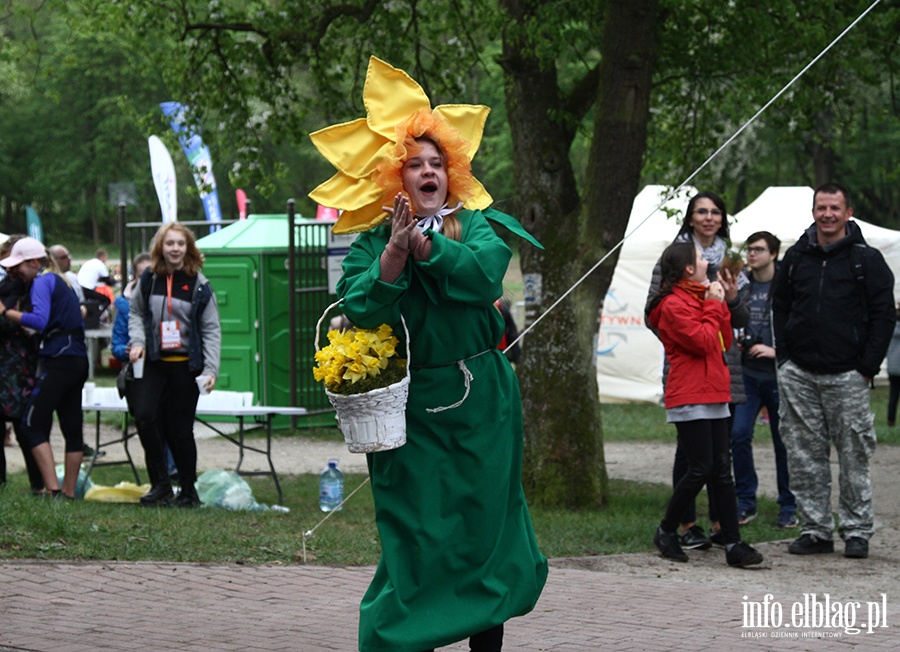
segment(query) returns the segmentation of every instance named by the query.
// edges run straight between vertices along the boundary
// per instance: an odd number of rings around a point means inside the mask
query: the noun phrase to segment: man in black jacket
[[[814,222],[785,256],[775,282],[773,307],[783,439],[787,448],[791,482],[802,520],[801,537],[788,546],[791,554],[831,553],[834,549],[831,501],[830,443],[834,442],[840,467],[839,535],[845,540],[845,557],[867,558],[869,541],[875,529],[869,460],[875,449],[875,434],[868,390],[886,353],[895,322],[893,276],[879,251],[867,245],[857,224],[849,220],[853,213],[847,189],[831,182],[815,189],[813,207]]]

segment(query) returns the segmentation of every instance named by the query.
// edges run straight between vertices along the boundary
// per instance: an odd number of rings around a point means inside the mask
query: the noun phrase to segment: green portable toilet
[[[251,215],[198,240],[197,244],[205,258],[203,269],[217,297],[222,329],[221,369],[217,389],[235,391],[252,391],[257,404],[290,406],[290,337],[296,337],[297,405],[312,411],[331,409],[320,385],[313,380],[315,323],[335,297],[329,295],[326,262],[326,246],[331,223],[295,217],[295,257],[297,292],[298,333],[290,334],[288,257],[289,253],[288,215]]]

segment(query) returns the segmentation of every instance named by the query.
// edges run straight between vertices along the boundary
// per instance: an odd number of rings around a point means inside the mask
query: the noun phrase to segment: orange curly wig
[[[474,195],[475,183],[468,154],[470,144],[439,114],[424,108],[413,113],[405,120],[396,126],[396,135],[393,155],[384,158],[377,165],[373,181],[383,188],[382,205],[391,205],[397,193],[403,191],[402,182],[402,166],[407,159],[418,154],[422,149],[415,139],[426,138],[433,141],[442,152],[448,177],[448,205],[466,201]],[[415,215],[416,206],[411,206]]]

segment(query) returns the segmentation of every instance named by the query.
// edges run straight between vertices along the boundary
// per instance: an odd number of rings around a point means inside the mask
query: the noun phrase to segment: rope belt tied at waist
[[[470,387],[474,377],[466,365],[466,360],[470,360],[476,358],[489,352],[494,349],[489,349],[476,354],[449,364],[456,364],[462,373],[464,378],[465,388],[465,392],[463,396],[459,401],[452,405],[433,408],[426,408],[426,412],[431,413],[436,413],[456,408],[463,404],[470,392]],[[448,366],[446,365],[438,365],[441,366]]]

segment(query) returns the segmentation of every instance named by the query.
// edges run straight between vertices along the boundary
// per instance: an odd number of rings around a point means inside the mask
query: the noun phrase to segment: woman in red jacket
[[[731,470],[729,430],[730,375],[723,356],[733,339],[729,312],[721,283],[707,281],[707,262],[692,242],[677,242],[667,247],[661,258],[662,281],[659,291],[652,301],[649,322],[658,332],[670,364],[670,369],[665,389],[666,419],[676,426],[679,445],[688,457],[688,472],[675,487],[665,515],[654,537],[654,543],[664,558],[685,563],[689,559],[678,543],[677,529],[681,515],[707,482],[716,488],[712,493],[721,522],[727,563],[732,566],[744,567],[761,563],[764,557],[754,549],[740,541],[734,485]]]

